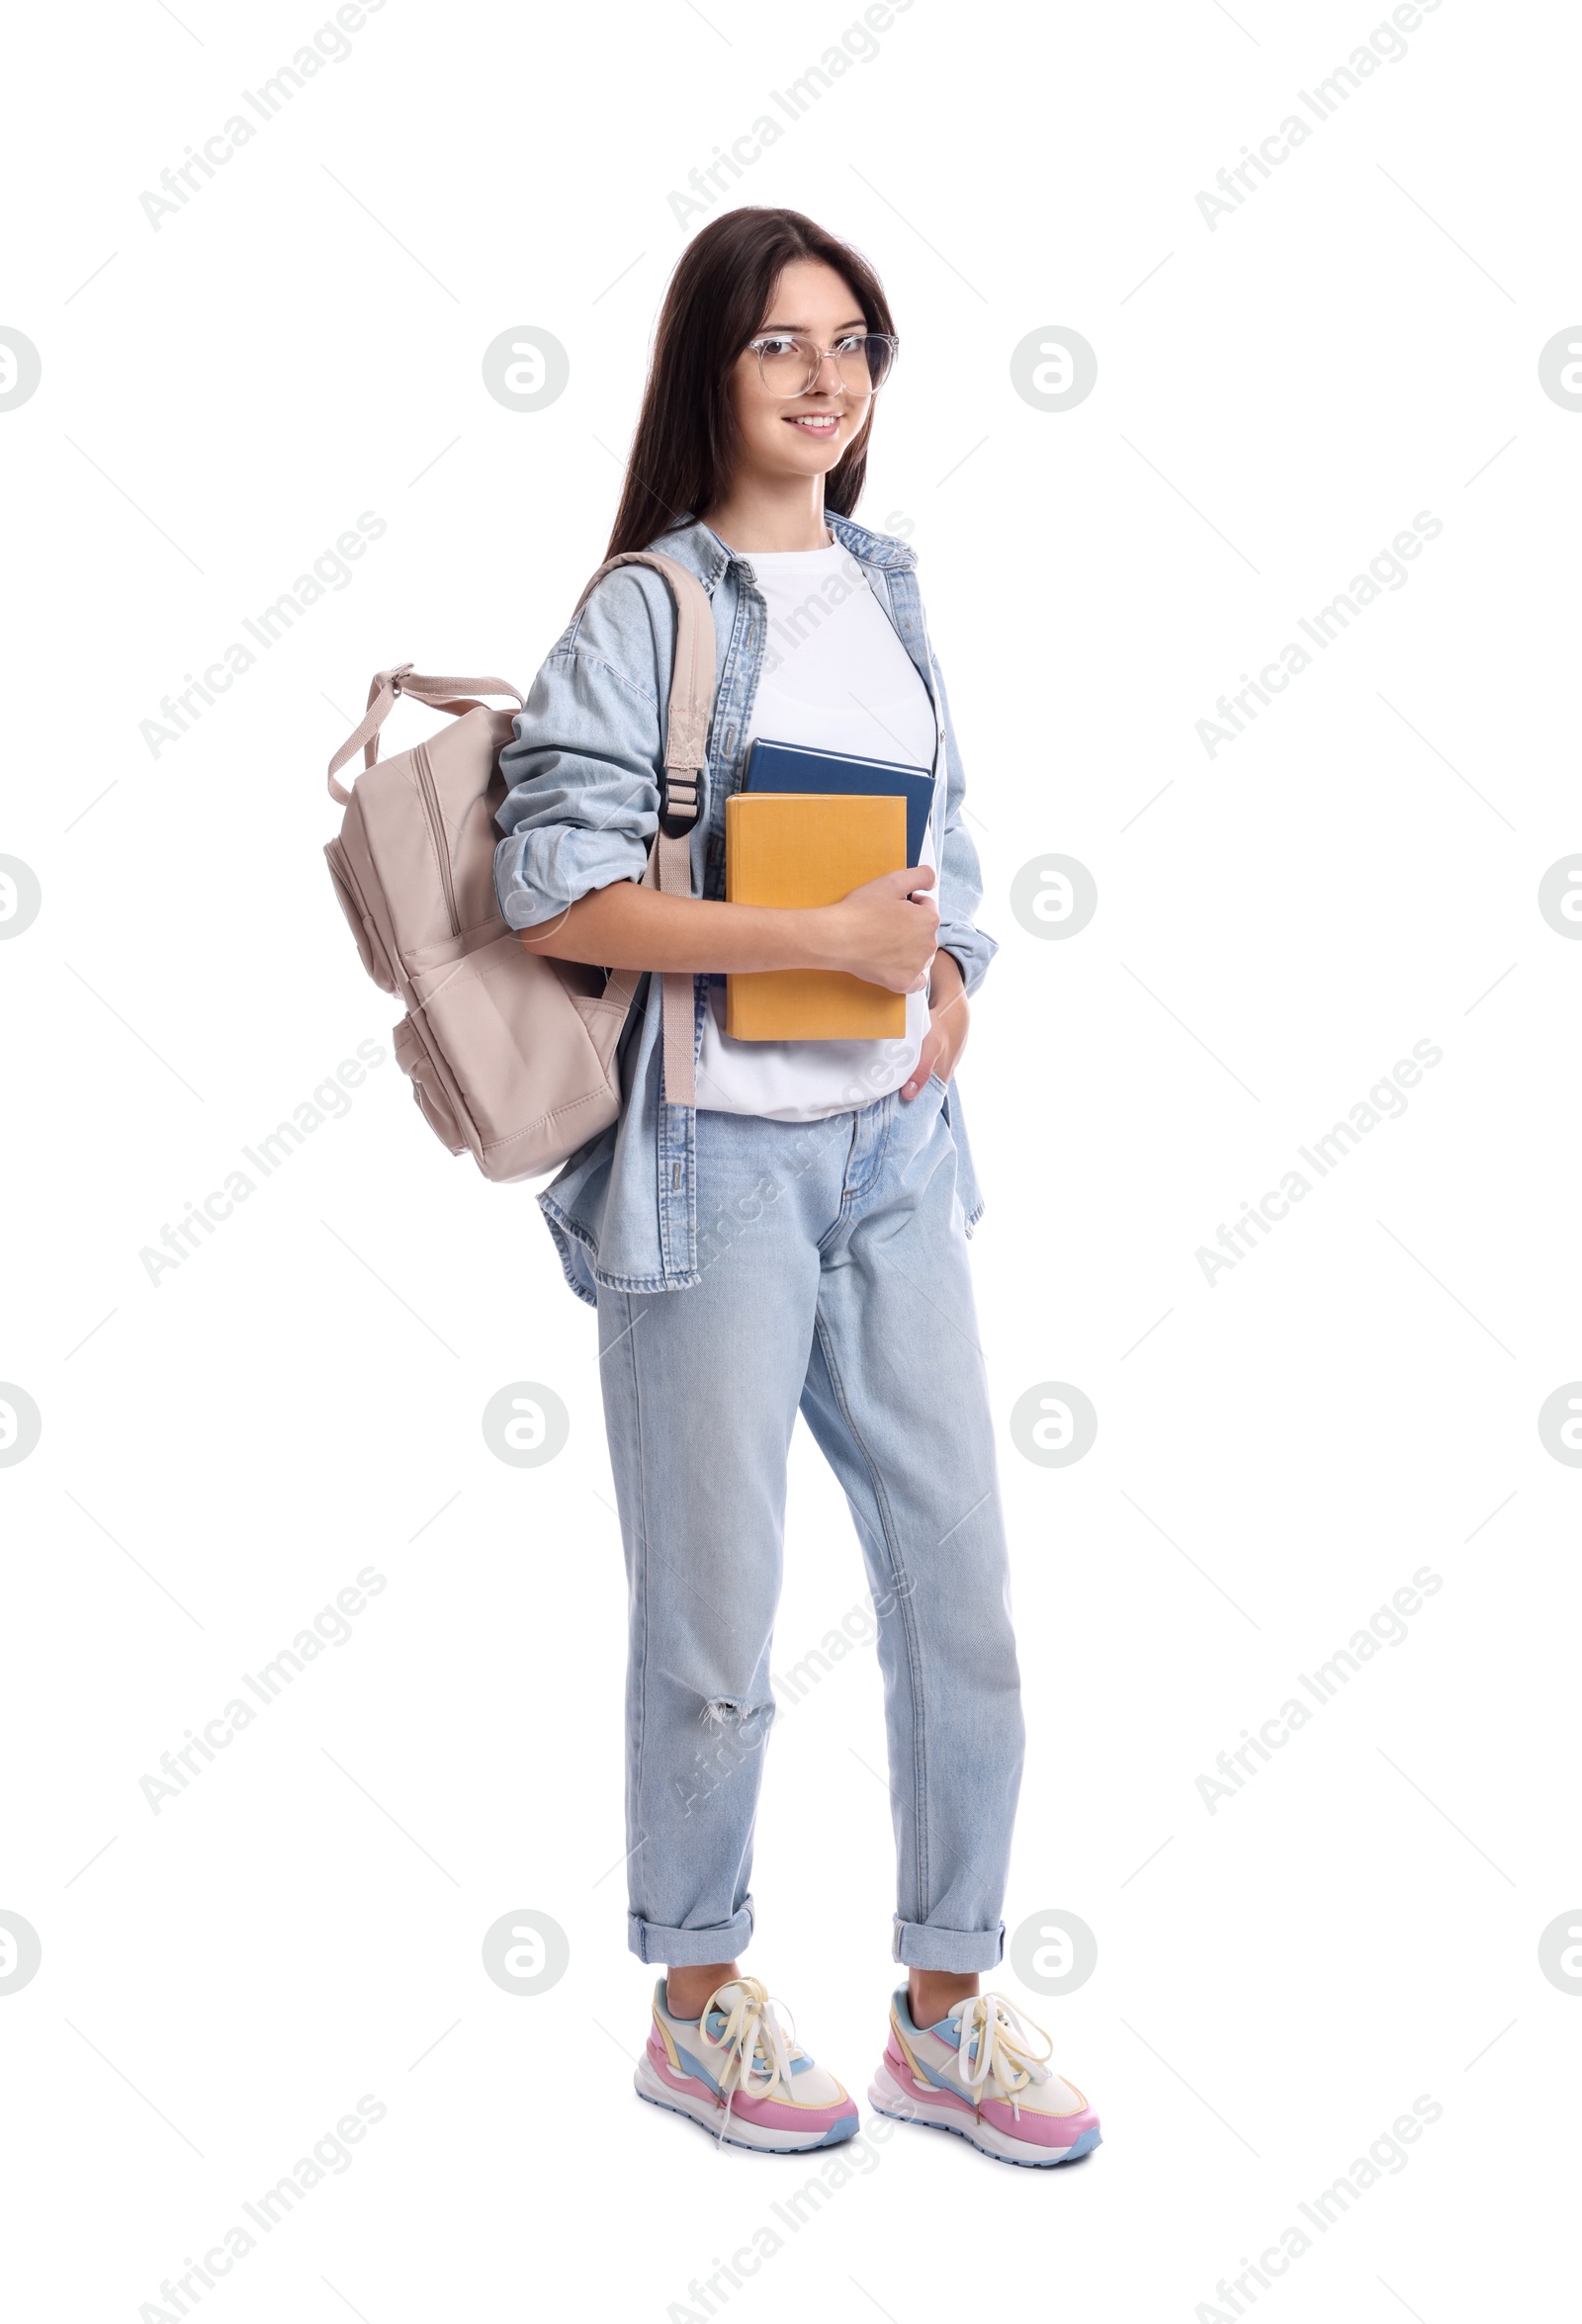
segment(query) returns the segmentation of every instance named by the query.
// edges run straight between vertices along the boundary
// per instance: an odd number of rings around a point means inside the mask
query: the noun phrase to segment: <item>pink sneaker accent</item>
[[[947,2109],[955,2109],[970,2120],[975,2117],[976,2109],[970,2102],[951,2091],[938,2088],[916,2077],[900,2048],[893,2030],[885,2050],[885,2062],[901,2090]]]
[[[792,2132],[828,2131],[855,2111],[843,2092],[825,2107],[794,2105],[767,2098],[756,2098],[738,2090],[732,2096],[731,2116],[761,2125],[777,2127]],[[662,2040],[656,2028],[647,2045],[648,2054],[659,2079],[678,2096],[697,2092],[696,2078],[675,2073],[669,2065]],[[712,2101],[717,2111],[724,2112],[723,2100]]]
[[[980,2102],[979,2111],[982,2118],[1010,2137],[1046,2146],[1067,2148],[1077,2143],[1084,2133],[1099,2128],[1099,2117],[1095,2109],[1086,2106],[1076,2114],[1056,2115],[1035,2111],[1024,2106],[1015,2113],[1008,2101],[995,2098],[986,2098]]]

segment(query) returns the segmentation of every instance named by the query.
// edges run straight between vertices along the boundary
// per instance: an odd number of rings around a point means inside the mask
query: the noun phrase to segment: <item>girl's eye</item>
[[[788,337],[765,337],[753,344],[763,352],[769,354],[781,354],[795,347],[795,341]]]

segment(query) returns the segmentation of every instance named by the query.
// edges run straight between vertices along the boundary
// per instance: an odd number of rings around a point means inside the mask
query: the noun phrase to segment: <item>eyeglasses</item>
[[[827,355],[833,359],[847,391],[865,396],[875,391],[889,376],[899,351],[899,340],[890,334],[854,333],[842,337],[826,350],[807,336],[768,333],[750,342],[748,351],[756,355],[763,385],[774,398],[790,400],[814,388]]]

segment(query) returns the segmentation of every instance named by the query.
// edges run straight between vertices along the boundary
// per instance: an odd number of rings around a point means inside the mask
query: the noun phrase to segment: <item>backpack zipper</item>
[[[437,793],[425,749],[420,745],[413,751],[413,763],[434,841],[453,936],[459,936],[461,931],[455,894],[452,864]]]

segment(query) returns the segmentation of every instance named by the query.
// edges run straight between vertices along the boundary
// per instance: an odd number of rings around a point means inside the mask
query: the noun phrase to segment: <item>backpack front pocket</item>
[[[426,1045],[443,1057],[484,1151],[500,1149],[495,1167],[514,1176],[541,1170],[617,1116],[618,1096],[613,1075],[592,1038],[580,1007],[551,960],[525,949],[514,933],[506,933],[448,962],[411,972],[414,1005]]]
[[[468,1151],[468,1143],[459,1125],[441,1075],[410,1015],[404,1017],[393,1028],[393,1044],[396,1062],[412,1082],[415,1101],[427,1122],[454,1156]]]
[[[337,898],[355,938],[365,971],[382,990],[395,994],[397,985],[382,941],[366,909],[342,842],[336,839],[326,844],[324,852]]]

